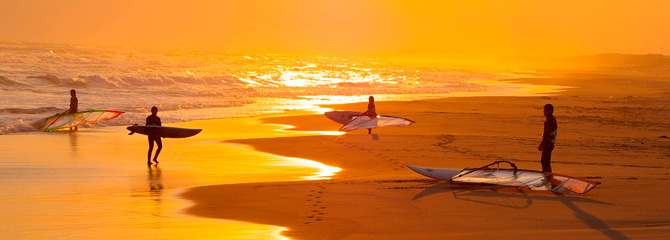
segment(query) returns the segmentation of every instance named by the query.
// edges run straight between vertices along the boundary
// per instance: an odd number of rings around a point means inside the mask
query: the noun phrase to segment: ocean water
[[[101,127],[115,125],[143,124],[152,106],[158,106],[163,123],[208,119],[256,116],[292,110],[315,108],[317,104],[332,103],[345,103],[367,101],[367,95],[374,95],[378,101],[423,99],[462,94],[471,95],[504,95],[529,93],[530,85],[500,81],[520,77],[519,73],[482,71],[439,67],[396,64],[375,59],[295,55],[263,54],[237,54],[179,51],[146,51],[131,49],[25,43],[5,43],[0,43],[0,134],[38,131],[29,124],[69,108],[69,89],[77,89],[80,110],[102,109],[124,111],[122,117],[85,127]]]

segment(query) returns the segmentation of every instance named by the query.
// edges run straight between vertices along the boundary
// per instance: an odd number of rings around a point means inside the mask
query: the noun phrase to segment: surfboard
[[[462,169],[452,169],[430,168],[421,167],[406,165],[408,168],[418,173],[427,177],[443,180],[449,180],[464,170]]]
[[[354,118],[360,115],[363,112],[351,111],[330,111],[323,114],[331,120],[338,123],[342,124],[346,124],[350,122]]]
[[[170,138],[184,138],[193,136],[201,132],[203,130],[201,129],[182,128],[174,127],[159,126],[147,125],[145,126],[139,125],[128,126],[127,129],[132,132],[129,135],[136,133],[161,137]]]

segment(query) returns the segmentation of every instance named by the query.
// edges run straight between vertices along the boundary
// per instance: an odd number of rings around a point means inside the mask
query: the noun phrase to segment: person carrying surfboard
[[[366,111],[362,113],[361,112],[361,116],[368,116],[371,118],[376,118],[377,116],[376,109],[373,96],[369,96],[369,103]],[[371,134],[372,128],[368,128],[368,134]]]
[[[151,157],[154,146],[154,142],[156,143],[157,147],[156,153],[155,154],[153,160],[156,163],[158,163],[157,159],[162,149],[162,142],[161,137],[150,134],[147,134],[149,143],[148,158],[147,165],[151,165]],[[146,118],[146,125],[162,126],[160,118],[157,115],[158,109],[155,105],[151,109],[151,115]]]
[[[544,123],[544,129],[542,141],[538,147],[538,150],[542,152],[541,160],[542,168],[542,172],[552,172],[551,165],[551,153],[554,149],[557,136],[557,120],[553,115],[554,109],[553,105],[547,103],[544,107],[544,116],[546,117],[546,121]]]

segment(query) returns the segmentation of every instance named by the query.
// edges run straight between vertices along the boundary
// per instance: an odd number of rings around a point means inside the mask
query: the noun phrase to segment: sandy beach
[[[1,0],[0,13],[0,240],[47,239],[176,239],[275,240],[386,239],[670,239],[670,187],[670,81],[670,33],[663,31],[670,22],[670,1],[485,1],[341,1],[337,0],[227,1],[45,1]],[[429,178],[412,170],[422,166],[430,174],[482,168],[495,162],[511,162],[525,171],[502,170],[490,175],[490,181],[532,179],[528,189],[465,183],[469,176],[457,176],[463,184]],[[553,104],[558,127],[552,156],[552,174],[543,174],[541,145],[546,119],[553,130],[553,118],[544,114],[544,104]],[[598,185],[585,194],[567,194],[575,185],[560,177]],[[328,111],[364,112],[371,120],[332,117]],[[363,129],[340,133],[344,123],[364,128],[378,126],[370,133]],[[152,150],[161,153],[154,164]],[[367,104],[371,95],[377,105]]]
[[[337,136],[300,136],[261,138],[227,141],[251,146],[257,150],[282,156],[308,159],[343,169],[329,180],[320,180],[217,185],[192,188],[180,196],[195,203],[185,212],[201,217],[233,220],[285,227],[280,234],[293,239],[469,239],[497,238],[508,239],[657,239],[670,236],[670,207],[663,203],[670,195],[667,185],[670,171],[670,119],[668,78],[661,76],[642,76],[630,73],[592,72],[551,72],[552,78],[518,79],[533,84],[570,86],[564,92],[539,97],[463,97],[405,102],[377,102],[377,113],[387,115],[402,116],[417,122],[406,128],[391,127],[375,129],[371,135],[361,130]],[[447,182],[429,179],[406,169],[405,164],[439,168],[479,167],[497,160],[514,161],[520,168],[540,170],[540,152],[536,151],[543,125],[542,106],[547,103],[554,104],[559,126],[558,139],[552,162],[554,172],[598,181],[603,184],[585,195],[564,195],[519,189],[451,185]],[[340,127],[320,114],[262,119],[266,123],[291,125],[302,131],[332,131]],[[338,110],[365,110],[366,103],[326,106]]]

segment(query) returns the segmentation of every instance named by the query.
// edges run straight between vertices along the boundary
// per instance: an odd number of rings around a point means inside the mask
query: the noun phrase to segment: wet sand
[[[196,203],[185,212],[202,217],[233,220],[285,227],[281,234],[294,239],[476,239],[491,238],[514,239],[524,238],[561,239],[656,239],[670,236],[670,206],[664,203],[670,195],[667,184],[670,180],[670,140],[665,136],[670,136],[670,89],[669,78],[632,75],[620,73],[583,73],[553,72],[554,78],[519,79],[525,83],[572,86],[562,93],[537,97],[464,97],[406,102],[377,102],[377,113],[406,117],[417,122],[408,128],[376,128],[370,136],[363,129],[338,136],[307,136],[262,138],[227,141],[249,145],[258,150],[283,156],[309,159],[344,169],[331,179],[323,180],[217,185],[192,188],[180,196]],[[406,168],[405,164],[441,168],[479,167],[497,160],[508,160],[525,169],[540,169],[540,154],[537,150],[543,125],[542,106],[547,103],[554,104],[559,125],[558,142],[553,154],[553,172],[600,181],[602,185],[585,195],[564,195],[511,188],[460,186],[425,178]],[[263,119],[268,123],[290,124],[296,126],[295,130],[324,131],[336,129],[340,126],[319,114]],[[338,110],[365,110],[366,103],[328,106]]]
[[[177,197],[185,188],[204,185],[249,182],[288,181],[331,175],[333,170],[313,162],[258,152],[245,145],[224,143],[224,139],[297,136],[315,134],[309,133],[277,131],[285,126],[260,124],[259,118],[233,118],[166,124],[170,126],[204,128],[203,132],[191,138],[177,139],[163,139],[164,147],[159,157],[160,165],[146,166],[147,136],[137,134],[129,136],[125,127],[82,128],[77,132],[32,133],[0,136],[0,206],[0,239],[220,239],[223,235],[227,239],[284,239],[277,234],[283,227],[228,220],[199,218],[182,212],[192,203]]]

